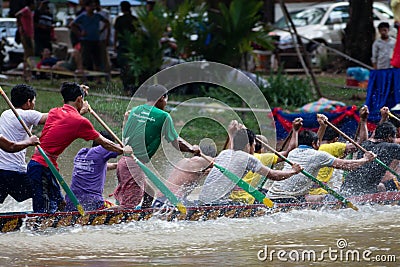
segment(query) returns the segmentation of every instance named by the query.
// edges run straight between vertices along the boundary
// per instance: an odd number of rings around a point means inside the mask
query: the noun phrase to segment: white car
[[[9,51],[19,49],[23,49],[21,44],[17,44],[15,41],[15,34],[17,30],[17,22],[15,18],[0,18],[0,32],[1,38],[5,38],[6,39],[8,44],[5,44],[4,47],[5,51],[5,55],[4,62],[8,62],[9,60]]]
[[[312,53],[313,59],[313,63],[317,63],[315,59],[323,55],[326,56],[327,52],[325,46],[320,46],[310,41],[311,39],[337,49],[342,49],[342,42],[344,34],[344,29],[349,19],[349,2],[337,2],[329,4],[320,4],[312,5],[304,9],[290,12],[290,16],[296,27],[297,33],[301,36],[306,37],[301,40],[306,47],[307,51]],[[286,20],[283,16],[273,26],[275,30],[269,33],[272,36],[279,36],[277,46],[282,51],[294,50],[294,43],[291,34],[287,30]],[[378,2],[373,2],[373,16],[375,29],[380,22],[388,22],[390,26],[390,35],[396,37],[396,31],[393,27],[394,20],[392,11],[388,5]]]

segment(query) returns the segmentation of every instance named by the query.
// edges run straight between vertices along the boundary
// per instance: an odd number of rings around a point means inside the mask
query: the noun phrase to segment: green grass
[[[347,106],[355,105],[361,107],[365,103],[366,93],[366,89],[358,88],[350,88],[345,86],[346,81],[346,77],[343,75],[318,75],[317,78],[323,97],[327,98],[331,100],[335,100],[344,102]]]
[[[95,83],[87,83],[90,87],[89,94],[86,98],[94,110],[118,136],[121,136],[123,117],[129,104],[129,98],[119,98],[123,93],[121,84],[118,78],[114,78],[109,84],[98,85]],[[327,99],[341,101],[348,105],[355,105],[360,106],[365,102],[366,89],[353,89],[345,88],[345,76],[341,75],[327,75],[321,74],[316,76],[323,95]],[[207,137],[216,140],[218,147],[222,146],[226,139],[226,130],[221,125],[210,119],[204,118],[196,118],[184,124],[181,130],[180,135],[191,143],[197,143],[202,139]],[[64,80],[55,80],[55,84],[51,84],[49,80],[34,80],[30,85],[37,89],[38,96],[36,103],[36,109],[40,111],[45,112],[54,107],[62,106],[62,98],[59,92],[59,87]],[[258,129],[253,115],[247,113],[245,116],[240,115],[247,127],[256,130]],[[10,79],[7,84],[2,85],[8,96],[13,84],[24,83],[19,79]],[[172,94],[169,97],[169,101],[183,101],[195,96]],[[102,130],[101,126],[92,115],[88,114],[86,116],[94,125],[97,130]],[[0,106],[1,112],[8,108],[3,100]],[[36,133],[40,132],[41,128],[36,128]],[[175,107],[171,104],[170,107]]]

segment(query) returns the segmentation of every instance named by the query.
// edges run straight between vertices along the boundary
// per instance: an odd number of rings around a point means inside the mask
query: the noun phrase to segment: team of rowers
[[[397,177],[389,173],[376,159],[396,170],[400,156],[400,145],[396,143],[396,128],[389,120],[389,108],[381,108],[381,120],[369,138],[367,128],[368,108],[360,108],[360,120],[358,142],[366,149],[365,153],[357,152],[357,145],[338,141],[339,133],[327,124],[328,118],[322,114],[317,117],[320,126],[317,133],[302,129],[302,118],[296,118],[292,123],[292,131],[287,147],[280,153],[294,164],[285,163],[282,169],[272,168],[283,159],[275,154],[266,152],[268,140],[252,131],[236,121],[232,121],[228,127],[228,141],[225,148],[218,155],[214,142],[201,142],[199,146],[189,144],[177,134],[171,116],[165,110],[168,98],[167,89],[159,84],[147,86],[147,102],[134,108],[124,115],[123,146],[116,144],[113,135],[105,131],[98,132],[84,115],[89,111],[89,104],[84,100],[88,87],[65,81],[61,86],[61,92],[64,102],[64,106],[51,109],[47,114],[34,110],[37,92],[30,86],[22,83],[11,89],[11,102],[14,107],[1,113],[0,121],[0,204],[9,195],[19,202],[32,197],[33,212],[53,213],[57,211],[76,211],[76,205],[69,195],[64,197],[55,175],[43,156],[36,148],[30,161],[26,164],[26,147],[39,145],[53,164],[58,168],[57,161],[60,154],[76,139],[93,140],[93,147],[80,149],[74,159],[74,166],[70,188],[85,210],[108,209],[110,203],[104,200],[103,193],[107,170],[116,169],[118,183],[112,195],[118,205],[110,208],[158,207],[171,204],[167,196],[155,191],[138,161],[144,164],[149,163],[159,147],[163,138],[179,151],[193,153],[192,157],[184,158],[175,164],[166,183],[168,189],[186,205],[199,205],[239,203],[256,204],[255,198],[235,183],[215,166],[221,166],[262,192],[274,202],[283,203],[332,200],[331,196],[301,172],[307,172],[346,196],[359,195],[399,189]],[[13,108],[29,128],[39,124],[44,124],[40,138],[29,136],[14,113]],[[188,198],[197,185],[202,185],[197,199]],[[108,163],[109,159],[119,157],[118,163]]]

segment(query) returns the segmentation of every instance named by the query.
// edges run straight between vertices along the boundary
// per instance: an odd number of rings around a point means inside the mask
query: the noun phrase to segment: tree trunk
[[[263,15],[262,19],[264,23],[266,23],[273,24],[275,21],[275,0],[264,0],[263,11]]]
[[[349,6],[350,17],[345,30],[344,43],[345,53],[351,57],[356,59],[368,65],[371,65],[372,48],[372,44],[375,38],[375,31],[373,23],[372,8],[373,0],[350,0],[350,8]],[[352,62],[347,62],[347,67],[356,65]]]

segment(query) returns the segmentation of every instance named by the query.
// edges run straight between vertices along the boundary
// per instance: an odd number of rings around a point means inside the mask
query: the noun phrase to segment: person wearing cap
[[[199,154],[199,150],[198,146],[192,146],[178,136],[171,117],[168,113],[164,111],[168,99],[167,90],[163,85],[155,84],[147,87],[147,103],[133,108],[130,112],[126,114],[127,119],[123,129],[123,143],[132,147],[134,155],[143,163],[148,163],[154,155],[159,147],[162,137],[172,144],[177,150]],[[118,162],[117,170],[118,184],[113,194],[121,207],[126,208],[133,208],[140,204],[143,198],[142,208],[151,207],[153,199],[152,193],[148,187],[145,191],[146,185],[146,176],[132,157],[123,156]]]
[[[104,137],[97,132],[89,120],[81,115],[88,112],[88,104],[83,100],[86,93],[79,84],[72,82],[64,82],[61,87],[61,92],[64,101],[64,105],[50,110],[40,138],[41,147],[57,169],[57,160],[60,154],[76,139],[81,138],[87,141],[93,140],[106,149],[112,151],[122,154],[124,149]],[[60,187],[54,175],[51,171],[42,155],[36,149],[28,166],[28,175],[32,183],[33,191],[33,212],[52,213],[58,211],[62,211],[65,205],[65,202],[61,192]]]

